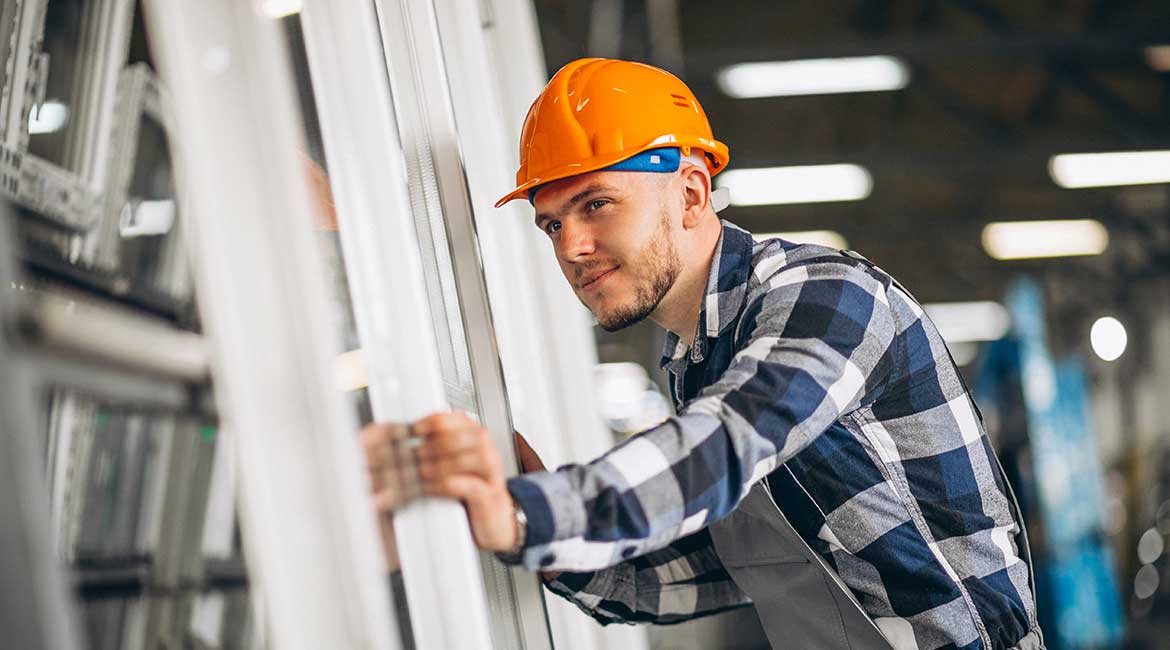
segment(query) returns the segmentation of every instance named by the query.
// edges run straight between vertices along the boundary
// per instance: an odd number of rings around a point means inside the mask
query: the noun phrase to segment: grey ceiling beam
[[[715,47],[698,44],[687,44],[687,70],[694,76],[709,75],[725,66],[740,62],[865,56],[878,54],[898,56],[916,64],[931,65],[1018,65],[1021,60],[1043,61],[1050,58],[1091,62],[1102,65],[1143,63],[1145,46],[1170,43],[1170,27],[1123,32],[1030,34],[990,33],[963,37],[943,36],[904,38],[852,38],[823,42],[788,45],[773,42],[748,45],[724,44]]]
[[[1076,60],[1065,53],[1056,50],[1044,53],[1043,64],[1051,75],[1098,106],[1118,125],[1120,131],[1135,144],[1167,133],[1169,125],[1167,120],[1145,115],[1125,99],[1091,77],[1085,69],[1089,61],[1084,59]],[[954,5],[974,15],[996,34],[1010,36],[1015,34],[1015,28],[1000,9],[985,0],[951,0]],[[1152,38],[1149,44],[1167,43],[1167,29],[1147,35]]]
[[[913,171],[931,176],[949,176],[957,172],[994,171],[1018,176],[1022,171],[1037,178],[1047,178],[1047,161],[1053,155],[1063,153],[1085,153],[1114,151],[1132,147],[1130,140],[1093,138],[1079,141],[1072,138],[1048,143],[1035,142],[1019,147],[997,146],[928,148],[919,146],[905,147],[880,146],[873,149],[845,151],[788,152],[761,147],[733,149],[732,166],[737,168],[771,166],[825,164],[847,162],[864,165],[880,175],[885,169]],[[1143,140],[1142,149],[1158,150],[1170,149],[1170,138]]]

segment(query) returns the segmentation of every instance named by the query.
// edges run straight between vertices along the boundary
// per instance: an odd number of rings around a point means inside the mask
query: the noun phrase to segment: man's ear
[[[694,228],[700,225],[709,209],[711,196],[711,179],[699,166],[688,165],[680,172],[683,197],[683,227],[689,229]]]

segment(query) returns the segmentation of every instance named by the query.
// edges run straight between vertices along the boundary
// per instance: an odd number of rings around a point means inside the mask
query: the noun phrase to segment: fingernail
[[[425,441],[419,437],[409,437],[396,441],[396,442],[400,450],[407,451],[421,447]]]

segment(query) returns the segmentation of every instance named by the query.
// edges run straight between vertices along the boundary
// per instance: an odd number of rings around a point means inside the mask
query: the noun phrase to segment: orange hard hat
[[[684,156],[700,149],[712,176],[725,168],[729,159],[728,147],[714,138],[706,115],[692,92],[680,79],[661,69],[641,63],[599,58],[584,58],[568,63],[556,73],[533,103],[523,125],[520,146],[520,166],[516,176],[516,187],[496,203],[497,208],[516,198],[529,198],[531,191],[543,184],[580,174],[600,170],[648,150],[666,147],[679,147]]]

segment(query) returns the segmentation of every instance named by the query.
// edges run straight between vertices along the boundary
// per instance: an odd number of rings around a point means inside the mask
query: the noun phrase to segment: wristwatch
[[[513,497],[512,501],[513,509],[513,518],[516,530],[516,540],[514,546],[506,552],[497,552],[496,555],[503,562],[509,564],[520,564],[522,560],[522,556],[526,540],[527,526],[527,517],[524,511]]]

